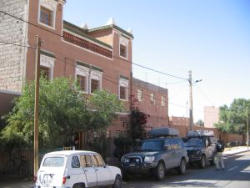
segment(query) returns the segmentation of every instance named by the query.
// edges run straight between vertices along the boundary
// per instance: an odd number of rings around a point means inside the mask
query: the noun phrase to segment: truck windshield
[[[45,159],[42,166],[45,167],[63,167],[64,163],[64,157],[49,157],[45,158]]]
[[[197,138],[191,138],[186,141],[188,142],[185,142],[185,146],[188,147],[202,147],[203,145],[203,143],[201,139]]]
[[[143,142],[141,147],[141,151],[158,151],[163,150],[163,142],[164,144],[163,140],[148,140],[150,141],[145,141]]]

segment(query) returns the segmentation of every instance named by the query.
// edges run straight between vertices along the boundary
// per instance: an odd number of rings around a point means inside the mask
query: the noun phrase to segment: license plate
[[[135,167],[136,166],[135,163],[132,163],[128,166]]]

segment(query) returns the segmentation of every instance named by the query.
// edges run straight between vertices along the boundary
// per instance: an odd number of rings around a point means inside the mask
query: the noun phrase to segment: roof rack
[[[155,128],[150,131],[149,132],[149,136],[152,137],[175,137],[179,135],[179,133],[177,129],[164,127],[165,128]]]
[[[188,131],[187,136],[188,137],[194,137],[209,136],[214,136],[214,131],[212,130],[197,130],[195,131]]]

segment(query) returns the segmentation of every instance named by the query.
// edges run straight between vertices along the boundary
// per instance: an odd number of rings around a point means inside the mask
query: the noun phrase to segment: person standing
[[[222,152],[224,151],[224,145],[222,141],[220,140],[219,139],[216,145],[216,157],[215,155],[216,170],[217,170],[223,169],[223,171],[225,167],[224,162],[223,156]]]

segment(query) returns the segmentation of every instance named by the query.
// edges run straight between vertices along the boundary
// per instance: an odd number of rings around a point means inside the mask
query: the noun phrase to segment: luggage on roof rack
[[[197,130],[195,131],[188,131],[187,136],[188,137],[194,137],[209,136],[214,136],[214,132],[211,130]]]
[[[178,136],[179,134],[178,130],[173,128],[169,128],[163,127],[165,128],[155,128],[150,131],[149,132],[150,137],[168,137],[166,136],[173,137]]]

